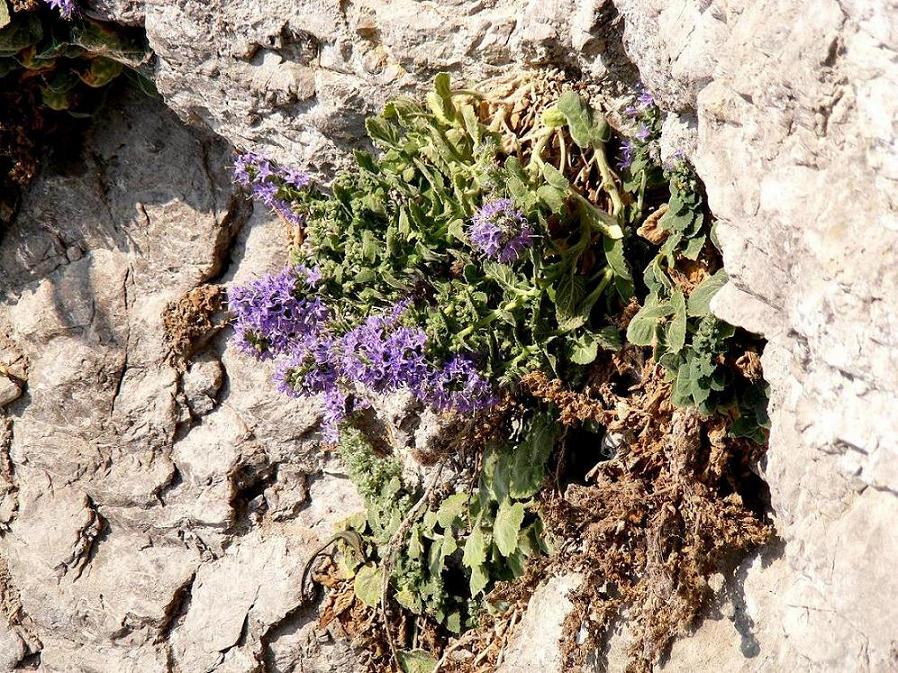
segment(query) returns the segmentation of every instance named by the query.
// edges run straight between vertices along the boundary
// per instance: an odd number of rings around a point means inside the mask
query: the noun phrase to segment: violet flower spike
[[[651,93],[646,89],[642,87],[640,94],[637,98],[637,101],[642,109],[646,109],[654,105],[655,103],[654,99]]]
[[[617,163],[617,167],[621,170],[625,170],[631,166],[633,159],[633,145],[631,141],[626,140],[621,143],[620,152]]]
[[[494,406],[498,401],[489,382],[480,373],[471,359],[463,355],[455,355],[440,368],[434,371],[419,391],[419,397],[438,411],[455,411],[459,413],[469,413]]]
[[[330,311],[319,297],[303,297],[298,294],[298,286],[302,271],[289,267],[277,274],[272,274],[252,281],[244,285],[230,288],[228,292],[228,307],[235,317],[235,332],[234,343],[242,351],[263,360],[291,351],[301,345],[317,341],[330,316]]]
[[[536,238],[532,227],[520,210],[516,209],[511,199],[503,198],[484,203],[471,220],[468,236],[472,244],[489,258],[507,264],[517,260],[525,249],[531,246]]]
[[[72,20],[79,10],[74,0],[43,0],[48,7],[58,10],[61,16],[66,20]]]
[[[647,141],[651,135],[651,130],[648,125],[642,123],[634,137],[643,142]]]

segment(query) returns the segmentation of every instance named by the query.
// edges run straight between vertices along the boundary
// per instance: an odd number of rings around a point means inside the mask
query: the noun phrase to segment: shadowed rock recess
[[[287,244],[282,225],[234,191],[229,172],[232,147],[255,149],[328,176],[364,138],[364,118],[397,93],[421,91],[441,69],[475,82],[523,67],[558,67],[614,96],[642,81],[667,113],[661,151],[685,150],[705,183],[730,279],[711,305],[716,314],[769,340],[762,360],[772,396],[770,446],[762,470],[779,541],[751,556],[717,587],[717,603],[692,633],[675,642],[660,671],[876,672],[898,670],[898,538],[892,527],[898,518],[898,238],[898,4],[890,0],[532,0],[528,1],[95,0],[91,12],[126,25],[144,25],[157,58],[156,79],[162,101],[129,92],[110,101],[78,146],[56,152],[23,197],[18,215],[0,242],[0,405],[0,589],[8,619],[0,621],[0,672],[289,673],[359,670],[349,643],[316,630],[317,612],[301,597],[302,562],[362,503],[338,462],[317,450],[318,408],[276,394],[268,370],[229,347],[227,328],[204,336],[187,364],[172,355],[162,327],[166,306],[205,284],[241,281],[284,265]],[[507,672],[560,670],[558,641],[578,577],[552,578],[536,593],[508,648]],[[623,624],[593,670],[623,671],[628,628]]]

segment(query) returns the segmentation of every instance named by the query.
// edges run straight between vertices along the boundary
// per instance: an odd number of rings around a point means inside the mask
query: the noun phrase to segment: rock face
[[[605,78],[627,64],[605,35],[615,30],[608,20],[615,15],[611,5],[600,11],[601,2],[531,0],[527,2],[459,0],[447,2],[420,2],[416,0],[341,2],[334,0],[266,0],[246,2],[188,0],[175,3],[147,3],[146,26],[150,42],[159,57],[158,84],[168,104],[187,120],[200,121],[244,149],[261,148],[276,159],[305,165],[326,175],[343,162],[347,149],[364,139],[364,118],[380,109],[388,98],[427,86],[438,71],[447,70],[475,79],[506,73],[513,62],[575,66],[591,79]],[[625,76],[635,77],[632,67]]]
[[[898,106],[897,99],[898,3],[857,0],[530,0],[526,2],[273,0],[147,2],[96,0],[90,11],[130,24],[144,23],[158,58],[158,84],[167,104],[182,118],[234,142],[328,174],[362,138],[364,117],[396,93],[416,91],[442,68],[472,81],[511,72],[516,64],[564,66],[616,91],[641,78],[668,112],[663,149],[686,148],[706,185],[731,281],[713,304],[718,315],[768,338],[764,373],[771,385],[773,430],[765,473],[781,543],[749,560],[721,586],[719,604],[692,636],[675,643],[664,671],[898,671],[897,538],[889,527],[898,514],[898,263]],[[0,672],[28,666],[44,671],[219,672],[355,670],[352,655],[341,643],[319,642],[299,591],[298,570],[313,543],[360,505],[352,488],[316,450],[316,411],[278,397],[268,384],[268,372],[228,349],[223,333],[184,372],[173,366],[163,345],[161,315],[165,304],[204,282],[239,280],[283,264],[280,225],[240,204],[229,185],[227,145],[184,127],[160,104],[130,98],[108,110],[82,148],[73,148],[37,181],[0,249],[0,395],[6,418],[0,428],[1,593],[11,619],[0,635]],[[521,632],[534,648],[553,648],[552,621],[540,629],[538,601]],[[563,608],[566,580],[551,582],[539,600]],[[625,629],[597,668],[618,671]]]
[[[757,562],[746,567],[745,600],[758,632],[754,670],[886,671],[898,669],[898,636],[891,625],[898,616],[898,578],[888,571],[898,560],[898,537],[889,531],[898,511],[898,443],[891,422],[898,412],[898,270],[898,169],[895,140],[898,129],[898,103],[885,93],[898,85],[894,57],[898,42],[898,16],[895,3],[766,1],[753,3],[619,2],[627,24],[627,48],[666,106],[698,119],[695,164],[706,185],[731,281],[712,305],[719,316],[766,336],[765,377],[771,383],[773,428],[765,473],[783,549],[782,559],[767,569]]]
[[[0,544],[4,561],[0,584],[13,618],[0,637],[0,670],[12,672],[19,661],[41,662],[38,670],[83,672],[254,671],[294,637],[293,658],[278,671],[321,649],[308,635],[298,575],[312,545],[331,535],[336,521],[360,507],[350,483],[338,475],[324,476],[314,436],[317,413],[279,398],[267,383],[268,372],[230,351],[221,336],[184,372],[173,365],[164,346],[161,315],[166,304],[205,281],[228,281],[280,267],[286,259],[280,224],[251,214],[230,187],[228,145],[187,129],[160,103],[133,95],[106,111],[83,146],[51,162],[28,196],[17,221],[0,245],[3,291],[0,315],[4,363],[28,384],[25,397],[5,400],[10,427],[0,435],[6,473],[0,515],[7,529]]]

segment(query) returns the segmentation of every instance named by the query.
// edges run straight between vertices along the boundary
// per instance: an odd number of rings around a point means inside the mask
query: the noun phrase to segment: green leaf
[[[571,137],[578,146],[582,148],[590,147],[592,138],[592,122],[591,113],[578,94],[572,91],[567,91],[560,96],[556,105],[557,109],[563,114],[567,121]]]
[[[686,304],[685,296],[681,290],[677,288],[673,292],[670,300],[674,313],[668,332],[668,345],[672,351],[679,352],[684,347],[685,343],[687,323]]]
[[[703,317],[710,314],[710,303],[712,299],[716,294],[728,281],[728,277],[725,271],[722,269],[711,276],[703,280],[692,292],[689,297],[687,307],[689,316],[694,317]]]
[[[624,243],[623,239],[617,239],[605,238],[603,241],[603,247],[608,264],[616,276],[632,281],[632,275],[625,257],[624,250]]]
[[[469,585],[472,597],[475,597],[483,591],[489,583],[489,576],[485,569],[483,565],[472,567]]]
[[[466,103],[461,109],[462,117],[467,133],[473,140],[476,146],[480,143],[482,126],[472,105]]]
[[[509,493],[511,497],[518,499],[528,498],[534,495],[542,485],[545,465],[554,447],[556,435],[556,427],[550,414],[538,414],[533,420],[523,442],[515,448],[512,454],[512,464],[509,485]]]
[[[10,23],[10,17],[8,8],[5,0],[0,0],[0,30],[6,26]]]
[[[35,14],[28,14],[23,18],[18,20],[0,30],[0,57],[14,56],[23,50],[38,43],[41,39],[44,33],[40,18]]]
[[[457,493],[447,497],[440,505],[437,512],[437,520],[444,530],[448,530],[464,513],[469,497],[467,493]]]
[[[402,673],[432,673],[436,667],[437,663],[436,659],[425,651],[420,650],[402,651],[397,651],[396,657]]]
[[[623,238],[623,231],[619,223],[615,218],[596,207],[580,195],[576,195],[579,206],[580,216],[595,230],[612,239],[619,239]]]
[[[671,301],[665,301],[658,304],[645,304],[631,320],[627,330],[627,340],[634,345],[643,346],[650,346],[654,345],[659,319],[670,315],[675,311]]]
[[[503,556],[507,557],[511,555],[517,547],[519,534],[525,511],[524,505],[520,502],[512,504],[507,498],[500,504],[494,524],[494,540],[498,549]]]
[[[539,187],[537,193],[540,200],[544,203],[555,213],[563,213],[567,199],[567,190],[559,189],[551,185],[546,184]]]
[[[91,60],[89,70],[85,73],[80,73],[79,76],[84,83],[93,88],[100,88],[106,85],[121,74],[124,68],[123,63],[110,59],[99,57]]]
[[[464,552],[462,558],[462,563],[469,568],[480,566],[485,563],[486,558],[487,543],[481,527],[478,525],[473,528],[464,545]]]
[[[696,260],[704,247],[706,240],[706,236],[704,235],[689,240],[686,247],[681,254],[685,259]]]
[[[593,334],[589,332],[584,332],[569,342],[569,357],[572,362],[579,365],[586,365],[592,363],[596,358],[598,351],[598,343]]]
[[[551,164],[546,163],[542,165],[542,172],[544,177],[550,186],[563,191],[567,192],[570,186],[567,178]]]
[[[422,613],[423,605],[421,599],[415,592],[408,588],[402,588],[394,594],[395,600],[401,605],[416,615]]]
[[[584,278],[573,269],[569,272],[562,276],[558,283],[555,301],[558,311],[567,316],[574,315],[584,296],[585,290]]]
[[[383,573],[381,568],[373,564],[369,564],[362,567],[357,573],[354,582],[354,590],[355,594],[363,603],[369,607],[375,607],[379,604],[382,594]]]

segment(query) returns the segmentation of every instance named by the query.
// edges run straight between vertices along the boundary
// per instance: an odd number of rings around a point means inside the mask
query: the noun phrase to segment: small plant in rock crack
[[[326,431],[333,440],[339,420],[366,403],[364,391],[381,394],[405,388],[439,411],[474,411],[493,405],[498,387],[511,385],[525,372],[540,368],[560,377],[593,361],[599,348],[618,349],[623,339],[607,316],[618,295],[631,285],[619,242],[623,234],[619,219],[583,199],[559,170],[533,152],[527,165],[500,152],[501,138],[479,119],[469,95],[452,92],[447,76],[439,76],[426,108],[406,99],[389,103],[382,116],[368,120],[369,136],[384,152],[379,158],[357,152],[355,169],[336,178],[327,197],[310,186],[307,177],[249,153],[237,158],[236,177],[256,198],[302,230],[303,243],[294,252],[294,267],[231,292],[231,307],[237,318],[237,339],[243,350],[262,359],[279,359],[278,388],[294,396],[322,395],[327,404]],[[550,115],[546,136],[567,126],[606,172],[604,145],[609,132],[603,118],[589,110],[575,93],[564,95]]]
[[[343,571],[353,576],[356,596],[369,607],[391,600],[455,633],[473,625],[493,584],[522,574],[526,560],[547,550],[537,503],[547,463],[565,433],[562,424],[608,422],[619,410],[604,407],[599,390],[623,359],[652,360],[667,373],[672,403],[723,416],[730,433],[763,442],[766,404],[751,338],[710,315],[709,301],[725,281],[699,182],[681,158],[664,168],[658,160],[659,112],[647,92],[641,92],[633,108],[633,138],[621,139],[577,92],[560,90],[540,104],[529,128],[511,131],[506,112],[477,91],[453,90],[447,75],[439,75],[424,105],[405,98],[393,101],[366,125],[379,155],[356,152],[354,168],[336,177],[327,191],[315,187],[308,175],[249,152],[237,157],[234,178],[293,228],[295,246],[287,269],[229,290],[237,346],[252,357],[275,362],[275,385],[288,396],[322,400],[324,439],[336,443],[367,504],[367,516],[351,523],[367,543],[367,559],[350,559]],[[522,411],[516,425],[502,421],[498,433],[468,438],[480,454],[479,470],[469,466],[440,498],[419,500],[418,487],[403,482],[398,462],[375,454],[351,421],[382,396],[402,391],[440,412],[480,419],[502,416],[498,402],[511,399]],[[619,146],[618,173],[607,158]],[[527,379],[542,381],[540,395],[527,385]],[[397,535],[402,549],[393,555]]]
[[[635,345],[652,347],[654,359],[663,366],[673,384],[672,401],[676,406],[694,406],[705,414],[729,412],[737,421],[731,430],[736,436],[746,436],[760,443],[765,441],[764,431],[769,425],[766,413],[766,392],[757,382],[758,376],[734,376],[733,360],[745,351],[747,336],[710,314],[710,301],[727,280],[726,272],[713,268],[719,264],[713,228],[709,227],[702,196],[696,177],[687,163],[681,160],[673,163],[665,172],[669,180],[670,198],[639,230],[640,235],[660,246],[644,271],[643,280],[648,292],[639,311],[632,317],[627,330],[627,341]]]

